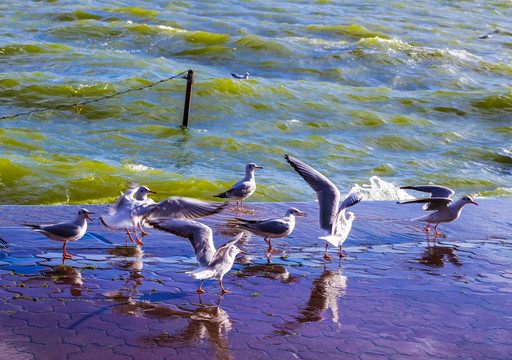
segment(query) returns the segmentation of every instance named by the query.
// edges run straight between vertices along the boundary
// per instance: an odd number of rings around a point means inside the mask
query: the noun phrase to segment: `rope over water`
[[[99,102],[103,100],[108,99],[131,92],[144,90],[155,86],[160,84],[177,78],[188,79],[188,70],[182,72],[178,74],[165,79],[160,80],[151,84],[135,88],[131,88],[123,91],[118,92],[98,98],[81,102],[70,104],[65,104],[59,105],[52,107],[48,107],[10,115],[1,116],[0,120],[5,119],[9,119],[31,114],[49,111],[53,111],[62,109],[67,108],[74,108],[76,109],[92,103]],[[79,108],[78,112],[82,111]]]

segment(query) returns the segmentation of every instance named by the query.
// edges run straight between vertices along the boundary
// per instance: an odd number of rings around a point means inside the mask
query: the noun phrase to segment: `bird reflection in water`
[[[440,267],[444,267],[446,260],[456,266],[462,266],[462,264],[455,253],[455,248],[449,247],[436,246],[434,247],[428,247],[423,253],[421,259],[419,259],[419,262],[430,267],[434,267],[438,268]]]
[[[341,274],[341,269],[338,268],[336,271],[329,271],[325,270],[318,278],[314,280],[312,284],[310,297],[306,306],[301,309],[299,315],[295,316],[295,321],[289,321],[284,324],[279,326],[278,334],[287,335],[294,332],[303,324],[309,322],[318,322],[322,321],[327,317],[325,313],[328,308],[332,314],[332,322],[341,326],[339,322],[339,299],[345,295],[347,287],[348,278]]]
[[[82,286],[83,282],[82,277],[80,271],[73,267],[64,265],[60,265],[49,271],[44,272],[45,275],[53,278],[54,283],[58,285],[70,285],[70,294],[73,296],[82,296]]]
[[[242,277],[257,276],[261,276],[267,278],[279,280],[284,283],[289,283],[296,282],[297,278],[296,276],[291,275],[285,267],[281,265],[264,264],[260,265],[245,266],[237,275]]]
[[[188,325],[183,329],[173,334],[165,332],[155,336],[145,336],[139,339],[147,344],[153,344],[156,346],[177,346],[178,344],[197,345],[201,343],[203,339],[208,340],[215,348],[215,358],[222,359],[231,359],[234,357],[230,349],[230,344],[227,338],[227,333],[231,331],[232,327],[232,323],[227,312],[220,307],[221,296],[218,300],[216,305],[202,305],[201,300],[201,295],[199,295],[200,305],[191,307],[179,305],[173,306],[143,302],[131,302],[119,305],[114,308],[114,313],[156,317],[161,319],[165,318],[169,321],[180,318],[189,320]]]
[[[125,300],[131,298],[137,291],[137,287],[141,285],[144,277],[142,274],[143,263],[142,258],[144,254],[141,246],[118,246],[110,250],[109,254],[125,258],[121,260],[115,260],[114,263],[118,269],[127,270],[129,275],[124,285],[124,289],[113,293],[108,293],[107,297],[120,300]]]

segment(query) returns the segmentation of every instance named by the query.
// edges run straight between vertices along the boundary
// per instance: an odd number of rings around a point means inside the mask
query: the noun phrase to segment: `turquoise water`
[[[241,179],[246,162],[255,162],[265,168],[257,173],[258,188],[251,201],[306,201],[314,198],[314,193],[282,158],[289,153],[317,167],[346,193],[356,185],[369,184],[373,175],[394,186],[431,182],[452,187],[457,192],[482,197],[512,197],[512,71],[511,2],[427,1],[346,2],[330,1],[305,2],[227,1],[216,3],[201,1],[4,1],[0,4],[0,72],[0,134],[2,150],[0,161],[0,204],[56,204],[111,203],[130,181],[144,184],[158,192],[157,199],[175,194],[206,199]],[[189,129],[181,127],[186,80],[179,77],[142,90],[132,91],[76,108],[68,107],[16,116],[27,112],[83,102],[150,85],[191,69],[195,72]],[[249,71],[249,80],[232,80],[230,72],[243,73]],[[484,40],[478,37],[497,29],[501,31]]]

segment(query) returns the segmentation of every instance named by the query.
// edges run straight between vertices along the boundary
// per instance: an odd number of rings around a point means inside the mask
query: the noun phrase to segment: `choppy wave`
[[[477,36],[507,20],[501,14],[504,4],[495,1],[486,7],[466,1],[456,5],[431,1],[419,7],[411,3],[340,4],[322,0],[301,7],[291,3],[271,4],[266,1],[233,5],[229,2],[208,6],[193,0],[183,3],[132,0],[122,5],[94,0],[88,4],[47,2],[42,9],[39,2],[21,3],[8,0],[2,6],[4,43],[0,47],[0,116],[27,114],[1,120],[0,186],[3,204],[112,203],[127,183],[136,182],[154,187],[159,196],[181,195],[211,199],[211,195],[241,179],[245,163],[256,162],[265,168],[257,174],[258,190],[249,201],[300,201],[315,198],[309,187],[283,160],[283,154],[292,154],[310,164],[344,190],[358,186],[368,199],[394,199],[404,196],[397,191],[398,184],[433,183],[450,186],[460,193],[511,197],[512,150],[510,146],[512,98],[508,79],[511,75],[509,33],[502,32],[484,40]],[[182,77],[138,91],[123,92],[155,83],[192,68],[195,72],[188,130],[181,127],[186,81]],[[248,80],[232,79],[230,72],[251,72]],[[106,99],[78,107],[59,107],[102,97]],[[446,15],[431,17],[432,12]]]

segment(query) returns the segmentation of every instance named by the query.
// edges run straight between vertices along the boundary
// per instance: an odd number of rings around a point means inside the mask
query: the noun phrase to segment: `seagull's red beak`
[[[475,202],[474,201],[470,202],[475,205],[479,205]]]
[[[298,216],[307,217],[307,213],[303,212],[300,212],[296,215]]]
[[[90,216],[89,218],[89,214],[95,214],[92,212],[87,212],[89,213],[85,213],[87,214],[85,215],[88,220],[93,221],[93,220]]]

